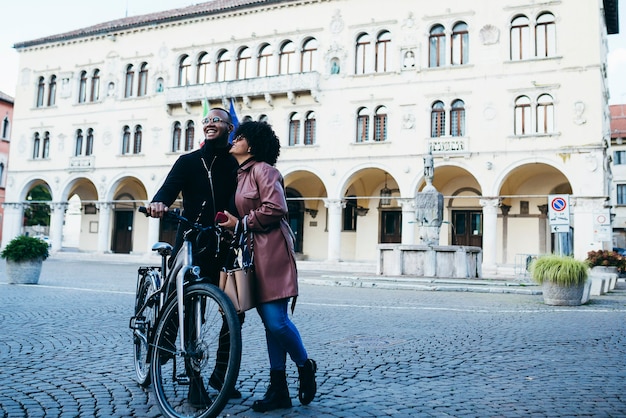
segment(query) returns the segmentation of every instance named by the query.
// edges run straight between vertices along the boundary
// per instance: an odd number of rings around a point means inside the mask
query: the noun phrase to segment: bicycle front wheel
[[[215,417],[222,411],[237,380],[241,358],[241,324],[232,303],[224,293],[215,286],[201,283],[188,286],[184,292],[184,351],[181,351],[177,297],[173,298],[167,303],[157,327],[150,371],[157,401],[164,415],[168,417]]]

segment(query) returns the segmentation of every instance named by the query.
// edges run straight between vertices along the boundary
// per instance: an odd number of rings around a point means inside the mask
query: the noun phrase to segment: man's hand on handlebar
[[[155,218],[162,218],[167,211],[168,213],[168,207],[164,204],[161,202],[152,202],[146,206],[146,211],[148,216]]]

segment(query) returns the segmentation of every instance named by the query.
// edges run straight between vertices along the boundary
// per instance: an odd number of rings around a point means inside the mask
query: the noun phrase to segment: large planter
[[[36,284],[38,283],[42,267],[43,258],[38,258],[40,259],[17,262],[6,260],[6,270],[8,283],[13,284]]]
[[[568,286],[558,284],[548,281],[544,281],[542,284],[542,288],[544,303],[548,305],[563,306],[578,306],[583,304],[583,298],[585,287],[585,283]]]

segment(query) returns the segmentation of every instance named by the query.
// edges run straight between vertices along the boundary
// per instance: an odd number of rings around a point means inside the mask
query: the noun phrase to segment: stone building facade
[[[40,184],[50,189],[52,251],[62,250],[67,204],[78,201],[81,209],[77,245],[81,251],[149,253],[152,243],[171,234],[165,226],[137,214],[136,208],[150,200],[178,155],[200,146],[203,99],[213,106],[229,107],[232,99],[239,120],[264,120],[272,125],[283,143],[278,166],[284,176],[289,200],[291,225],[298,238],[297,250],[305,260],[374,262],[378,243],[416,244],[415,195],[424,187],[423,160],[429,152],[434,158],[434,187],[444,195],[445,210],[439,243],[482,247],[484,273],[511,268],[521,256],[550,252],[556,244],[548,219],[549,195],[569,195],[574,255],[584,258],[587,251],[611,245],[593,229],[598,213],[610,217],[611,189],[606,148],[611,133],[606,75],[607,35],[617,32],[617,1],[592,0],[572,6],[569,2],[517,0],[472,2],[449,0],[432,3],[396,0],[385,7],[375,0],[218,0],[181,9],[122,19],[66,33],[16,44],[20,59],[4,226],[6,239],[19,234],[28,191]]]

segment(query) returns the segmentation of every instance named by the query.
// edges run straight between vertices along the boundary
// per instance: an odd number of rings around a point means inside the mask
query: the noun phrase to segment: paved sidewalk
[[[297,309],[293,316],[310,356],[318,362],[318,396],[309,406],[301,406],[297,399],[297,370],[288,359],[288,379],[294,407],[262,414],[251,410],[252,401],[263,396],[268,384],[268,366],[263,327],[255,311],[248,312],[243,328],[243,360],[237,385],[244,397],[230,402],[221,415],[252,418],[289,417],[578,417],[625,417],[626,409],[626,283],[620,281],[617,289],[580,307],[551,307],[543,304],[541,295],[517,293],[489,293],[470,291],[422,291],[416,288],[386,288],[375,278],[376,286],[365,285],[367,274],[301,269],[302,281]],[[151,389],[143,389],[133,380],[132,343],[128,322],[133,310],[136,270],[140,260],[88,259],[63,259],[54,256],[45,262],[39,286],[7,286],[3,260],[0,272],[0,418],[49,417],[160,417]]]

